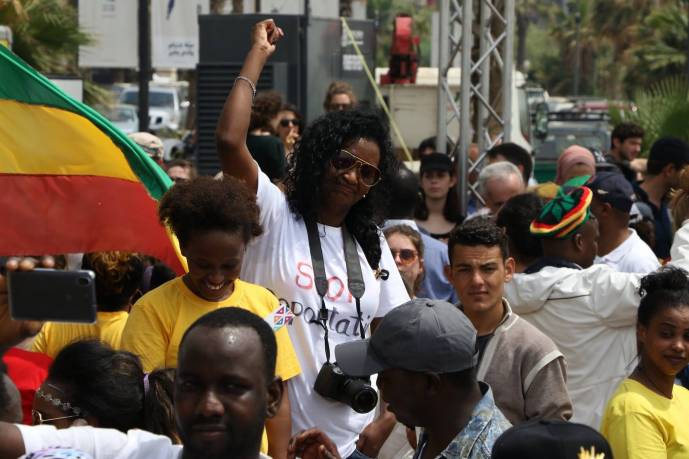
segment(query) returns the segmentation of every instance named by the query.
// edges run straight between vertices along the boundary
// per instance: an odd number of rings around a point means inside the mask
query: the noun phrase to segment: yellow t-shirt
[[[32,345],[32,351],[46,354],[53,359],[67,345],[79,340],[96,339],[105,343],[116,350],[120,349],[122,333],[126,323],[128,315],[127,311],[104,312],[98,311],[95,324],[84,324],[49,322],[45,323],[36,337]]]
[[[600,430],[610,444],[615,459],[689,459],[689,390],[677,385],[673,389],[673,398],[669,399],[654,392],[635,380],[625,379],[620,385],[608,403],[602,421]]]
[[[122,349],[132,352],[140,357],[146,373],[158,368],[173,368],[177,366],[179,344],[185,332],[193,322],[205,314],[221,307],[238,306],[264,318],[279,308],[277,298],[265,288],[239,280],[235,280],[235,289],[231,296],[225,300],[218,302],[207,301],[194,294],[184,283],[180,276],[149,292],[138,300],[132,308],[122,336]],[[276,372],[284,381],[300,374],[300,367],[286,328],[282,327],[275,333],[278,349],[276,367]]]

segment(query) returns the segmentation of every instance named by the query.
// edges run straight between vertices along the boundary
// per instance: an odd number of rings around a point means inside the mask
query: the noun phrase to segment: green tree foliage
[[[78,46],[89,42],[88,36],[79,29],[76,9],[67,2],[59,0],[13,0],[9,1],[0,1],[0,23],[9,26],[13,33],[13,51],[33,67],[44,73],[66,74],[77,70],[77,60]]]
[[[571,94],[577,39],[576,13],[579,12],[579,42],[581,55],[580,94],[597,95],[616,99],[630,97],[638,88],[642,88],[662,77],[683,72],[686,59],[687,33],[687,21],[686,0],[570,0],[566,9],[556,3],[545,4],[535,19],[535,27],[530,27],[527,42],[527,57],[531,65],[531,74],[553,94]],[[544,31],[549,39],[543,39]]]
[[[652,85],[647,90],[638,90],[634,95],[636,106],[633,110],[621,111],[614,110],[611,114],[612,120],[615,124],[622,121],[630,121],[641,125],[645,131],[643,151],[647,151],[658,138],[666,136],[675,136],[689,142],[689,85],[684,77],[675,76],[660,81]]]
[[[73,3],[66,0],[0,0],[0,24],[10,26],[13,34],[13,51],[30,65],[42,73],[56,75],[84,76],[78,66],[78,46],[90,43],[90,37],[79,29],[77,11]],[[108,92],[94,84],[88,78],[84,78],[84,98],[88,104],[105,104],[109,97]]]
[[[631,48],[633,60],[625,80],[629,87],[643,87],[661,79],[684,73],[687,65],[688,16],[686,7],[678,3],[672,3],[655,10],[642,22],[640,34],[641,39]]]

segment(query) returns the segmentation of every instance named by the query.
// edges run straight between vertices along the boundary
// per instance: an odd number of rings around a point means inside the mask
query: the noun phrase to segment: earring
[[[365,194],[364,193],[363,198],[366,198],[367,194]]]

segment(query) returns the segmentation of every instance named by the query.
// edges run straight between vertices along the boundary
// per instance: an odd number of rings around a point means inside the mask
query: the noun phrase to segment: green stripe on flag
[[[28,65],[20,58],[4,46],[0,46],[0,99],[13,100],[29,104],[49,106],[69,111],[87,119],[100,129],[120,148],[132,169],[144,185],[149,194],[158,201],[173,183],[165,172],[136,144],[100,114],[88,106],[72,98],[44,76]]]

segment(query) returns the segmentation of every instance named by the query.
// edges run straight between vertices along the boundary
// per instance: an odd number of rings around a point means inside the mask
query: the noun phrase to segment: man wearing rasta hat
[[[578,187],[567,193],[561,193],[545,205],[538,218],[533,221],[530,228],[532,234],[542,239],[544,257],[525,269],[525,273],[534,273],[546,266],[554,266],[569,267],[577,269],[586,268],[592,265],[597,253],[598,223],[590,211],[592,196],[591,190],[586,187]]]
[[[592,193],[590,189],[568,182],[553,200],[546,205],[531,226],[531,232],[542,240],[544,256],[528,267],[523,274],[516,274],[505,286],[504,294],[515,312],[535,326],[552,339],[563,354],[568,365],[568,390],[572,401],[574,413],[571,420],[598,428],[605,404],[628,371],[636,355],[635,326],[636,314],[640,298],[638,294],[639,281],[643,274],[619,273],[606,265],[592,264],[597,250],[597,222],[590,211]],[[689,219],[676,234],[672,250],[672,264],[689,270]]]

